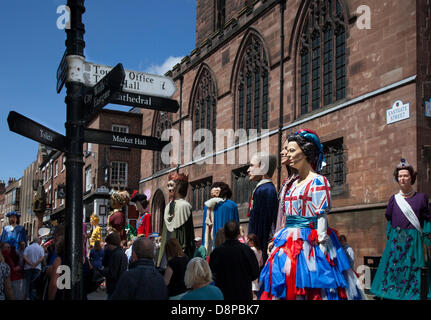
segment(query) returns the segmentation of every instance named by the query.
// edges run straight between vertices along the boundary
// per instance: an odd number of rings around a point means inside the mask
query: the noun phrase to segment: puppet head
[[[168,179],[168,187],[169,197],[171,198],[180,197],[178,198],[183,198],[187,195],[188,183],[188,178],[187,174],[174,172],[169,174]]]
[[[111,205],[113,209],[120,209],[122,208],[128,204],[130,200],[130,196],[128,192],[124,190],[125,191],[119,191],[111,190],[110,194],[111,196]]]
[[[98,216],[93,213],[90,217],[90,222],[92,226],[97,227],[99,223],[99,216]]]

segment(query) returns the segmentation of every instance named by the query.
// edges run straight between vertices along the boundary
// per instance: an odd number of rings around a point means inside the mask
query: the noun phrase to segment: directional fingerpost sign
[[[157,138],[148,136],[136,135],[109,131],[99,130],[84,128],[84,141],[87,142],[99,144],[111,145],[149,150],[160,151],[164,148],[163,147],[169,143],[169,141],[162,141]]]
[[[65,136],[50,129],[14,111],[11,111],[7,119],[10,130],[14,132],[36,141],[61,151],[65,151],[66,141]]]
[[[105,105],[107,105],[120,89],[122,84],[125,77],[124,69],[121,63],[119,63],[93,86],[86,89],[84,96],[84,105],[88,118],[91,118],[97,114]]]
[[[125,70],[125,77],[122,88],[122,91],[132,93],[155,96],[169,98],[173,96],[177,89],[174,82],[171,78],[142,72],[139,71]],[[113,67],[89,62],[85,62],[82,73],[83,81],[87,86],[93,86],[109,72]]]
[[[66,50],[62,58],[58,68],[57,71],[57,85],[56,87],[57,93],[61,93],[60,92],[66,80],[67,72],[67,67],[66,56],[67,50]]]
[[[169,112],[178,112],[179,106],[177,100],[160,97],[156,96],[152,96],[140,94],[129,92],[125,92],[124,89],[121,91],[110,100],[110,103],[129,106],[155,110]]]

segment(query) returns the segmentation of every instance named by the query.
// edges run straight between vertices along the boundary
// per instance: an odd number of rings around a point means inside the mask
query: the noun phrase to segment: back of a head
[[[240,229],[239,222],[235,220],[231,220],[227,222],[226,223],[224,227],[224,233],[227,241],[228,240],[236,240],[240,234]]]
[[[185,274],[184,281],[187,288],[194,288],[192,287],[208,284],[212,281],[212,275],[211,270],[207,261],[200,257],[196,257],[191,259],[187,265],[187,268]]]
[[[224,228],[221,228],[217,231],[216,236],[214,242],[214,247],[217,247],[224,243],[226,238],[224,232]]]
[[[181,245],[177,239],[175,238],[171,238],[166,242],[165,249],[166,255],[168,259],[174,258],[176,257],[183,256],[184,254]]]
[[[277,157],[273,154],[272,154],[265,152],[259,152],[254,155],[255,158],[259,163],[263,175],[267,175],[270,179],[272,177],[274,173],[277,166]]]
[[[153,259],[154,255],[153,247],[153,243],[150,239],[146,238],[137,238],[139,239],[135,240],[132,246],[132,250],[136,255],[138,259]]]
[[[64,224],[60,224],[56,226],[53,233],[54,238],[56,238],[64,236]]]
[[[121,239],[119,234],[115,232],[112,232],[107,236],[105,240],[108,245],[112,245],[116,247],[119,247],[121,244]]]

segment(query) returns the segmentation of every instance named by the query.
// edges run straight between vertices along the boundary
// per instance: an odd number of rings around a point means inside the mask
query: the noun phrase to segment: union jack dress
[[[275,234],[273,238],[273,249],[260,275],[261,295],[261,300],[278,299],[286,299],[290,300],[305,299],[319,300],[324,299],[332,300],[351,299],[366,299],[357,277],[351,268],[349,261],[339,241],[335,231],[327,227],[326,214],[330,211],[331,205],[330,184],[324,176],[318,175],[310,181],[299,185],[297,180],[293,183],[282,200],[286,217],[285,227]],[[324,242],[319,244],[319,240]]]

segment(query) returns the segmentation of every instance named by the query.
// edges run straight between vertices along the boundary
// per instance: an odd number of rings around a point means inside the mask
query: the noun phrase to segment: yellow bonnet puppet
[[[90,245],[94,247],[95,241],[100,241],[100,243],[102,239],[101,232],[101,228],[99,225],[99,217],[93,213],[90,217],[90,222],[93,228],[93,229],[90,240]]]

